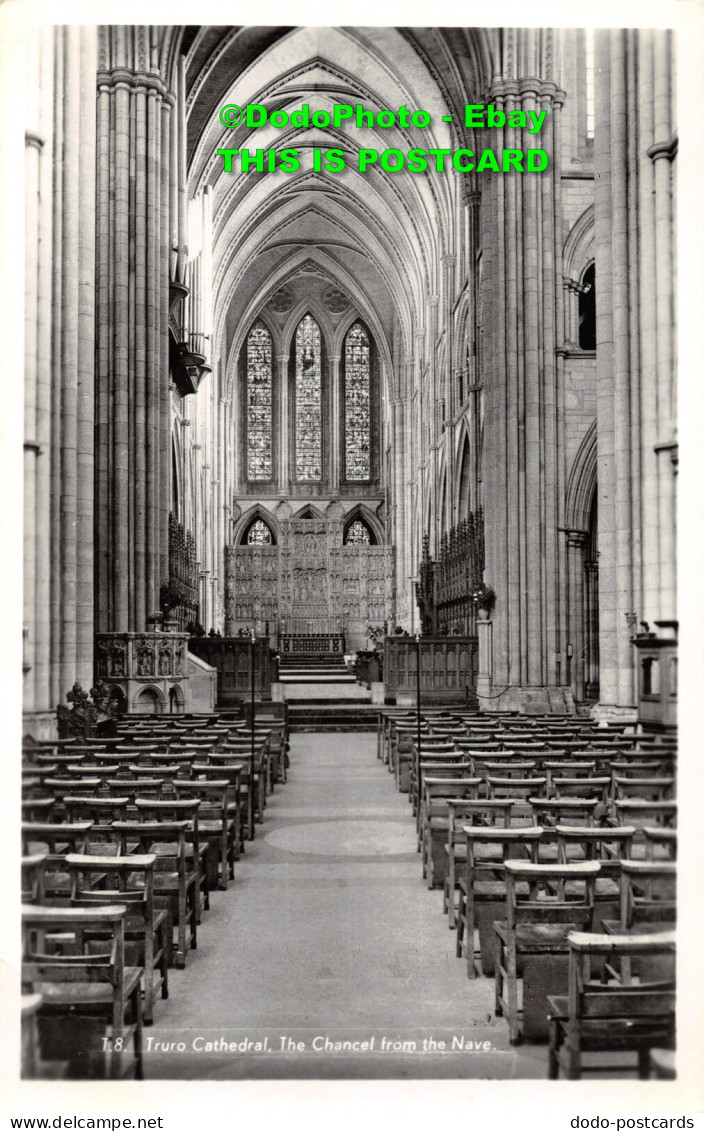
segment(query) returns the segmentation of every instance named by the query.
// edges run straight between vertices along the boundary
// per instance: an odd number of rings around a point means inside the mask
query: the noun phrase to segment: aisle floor
[[[264,823],[236,866],[236,879],[227,893],[215,892],[199,933],[198,950],[190,952],[186,971],[170,971],[170,1000],[158,1003],[155,1025],[145,1030],[146,1078],[205,1079],[317,1078],[521,1078],[546,1076],[546,1046],[509,1046],[506,1023],[493,1016],[493,982],[483,978],[469,983],[441,909],[442,893],[426,889],[415,847],[415,826],[407,796],[396,793],[393,778],[377,759],[375,734],[310,733],[292,736],[289,780],[269,797]],[[344,1041],[359,1042],[352,1050],[334,1047]]]

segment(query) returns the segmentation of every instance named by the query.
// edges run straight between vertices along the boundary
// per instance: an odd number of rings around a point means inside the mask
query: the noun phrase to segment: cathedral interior
[[[577,751],[580,726],[660,743],[658,769],[671,779],[677,699],[676,123],[672,32],[533,28],[45,25],[28,36],[26,130],[23,735],[58,755],[89,688],[120,736],[207,716],[235,726],[264,712],[291,725],[291,779],[305,731],[300,712],[342,708],[332,728],[347,743],[364,715],[402,790],[402,747],[385,730],[392,709],[418,710],[416,755],[422,747],[420,710],[466,711],[500,729],[509,719],[568,726]],[[543,150],[548,166],[538,173],[446,166],[416,172],[379,160],[363,168],[359,152]],[[222,151],[297,152],[294,169],[225,160]],[[266,107],[264,125],[223,124],[222,107]],[[334,124],[338,106],[360,106],[389,125]],[[492,105],[502,124],[467,127],[467,107]],[[672,784],[644,792],[647,804],[672,804]],[[425,112],[429,124],[400,124],[403,109]],[[544,113],[539,133],[521,124]]]

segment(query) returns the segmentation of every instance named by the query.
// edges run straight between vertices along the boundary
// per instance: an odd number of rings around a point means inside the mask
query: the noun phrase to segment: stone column
[[[51,47],[43,37],[41,67],[47,83],[53,82],[53,149],[41,155],[49,168],[30,170],[40,194],[37,235],[42,240],[36,260],[36,274],[27,285],[37,293],[36,323],[27,348],[35,351],[36,367],[32,376],[36,433],[28,438],[38,443],[44,462],[35,482],[39,524],[36,549],[44,560],[37,563],[34,579],[36,597],[41,604],[41,645],[35,690],[35,707],[56,707],[76,679],[90,687],[93,674],[93,495],[95,260],[95,107],[96,37],[94,28],[62,27],[51,29]],[[56,152],[63,154],[61,162],[53,159]],[[53,211],[49,226],[47,207]]]
[[[159,603],[159,589],[168,577],[168,492],[165,488],[170,472],[170,408],[168,376],[168,293],[171,234],[175,229],[179,243],[175,271],[185,264],[185,129],[178,129],[174,146],[171,117],[176,101],[158,67],[160,28],[118,26],[100,29],[98,80],[99,159],[97,272],[98,276],[97,404],[96,539],[98,554],[98,618],[101,631],[139,631]],[[174,156],[179,162],[174,186],[171,165]],[[170,214],[175,195],[178,214],[176,221]],[[185,105],[181,88],[181,115]]]
[[[440,527],[449,530],[454,525],[453,516],[453,504],[456,493],[455,449],[454,404],[454,317],[456,256],[448,254],[442,257],[443,276],[442,299],[443,297],[442,314],[445,337],[445,354],[444,381],[446,393],[444,400],[442,419],[438,412],[439,442],[444,438],[446,478],[445,513],[441,516]],[[445,431],[441,432],[443,424]]]
[[[476,620],[476,630],[478,641],[478,656],[477,685],[476,689],[479,700],[480,709],[487,707],[487,703],[482,701],[488,699],[491,695],[493,675],[492,650],[492,632],[493,628],[491,620]]]
[[[671,619],[675,606],[675,479],[671,456],[676,447],[674,404],[674,230],[672,165],[677,149],[673,118],[672,44],[670,32],[604,31],[596,35],[598,72],[596,146],[596,255],[599,519],[600,709],[633,712],[637,700],[636,673],[627,618],[632,612],[645,620]]]
[[[571,685],[574,697],[577,702],[583,702],[585,698],[585,639],[584,635],[585,613],[584,568],[584,547],[587,535],[582,531],[567,531],[568,583],[567,606],[568,612],[567,645],[571,648]]]
[[[527,692],[536,703],[536,689],[555,685],[562,680],[560,661],[560,604],[564,577],[563,550],[558,546],[555,533],[559,517],[556,379],[556,331],[561,274],[555,267],[561,260],[562,233],[554,202],[560,177],[559,118],[564,95],[551,79],[552,41],[543,43],[542,59],[537,60],[537,34],[528,30],[513,33],[517,52],[505,61],[505,77],[494,81],[486,99],[508,115],[514,111],[548,110],[539,135],[507,127],[486,137],[484,144],[490,148],[545,149],[549,167],[542,173],[507,174],[488,178],[482,183],[483,299],[487,313],[483,364],[485,419],[483,492],[486,521],[486,580],[496,588],[498,599],[494,619],[494,683],[508,692],[505,702],[521,706]],[[524,77],[512,75],[514,57],[523,68],[536,67]]]

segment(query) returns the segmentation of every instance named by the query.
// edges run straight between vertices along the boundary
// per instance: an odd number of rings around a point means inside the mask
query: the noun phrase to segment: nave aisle
[[[172,995],[158,1010],[154,1026],[145,1030],[145,1078],[206,1079],[306,1078],[545,1077],[545,1046],[510,1048],[506,1023],[493,1015],[493,981],[481,978],[470,984],[441,910],[442,892],[428,890],[421,878],[420,856],[415,852],[415,828],[407,795],[396,793],[393,778],[376,758],[376,734],[292,734],[289,780],[269,798],[263,824],[236,867],[236,881],[227,894],[215,892],[197,950],[190,954],[186,971],[173,971]],[[326,1042],[372,1041],[375,1047],[349,1052],[332,1051]],[[449,1052],[423,1052],[423,1040],[445,1040]],[[157,1043],[183,1043],[185,1051],[156,1052]],[[224,1042],[240,1045],[249,1039],[249,1051],[221,1051]],[[415,1042],[416,1051],[394,1052],[393,1042]],[[256,1049],[268,1037],[266,1052]]]

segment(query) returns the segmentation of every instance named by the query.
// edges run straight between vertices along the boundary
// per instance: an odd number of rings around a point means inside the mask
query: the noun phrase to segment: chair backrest
[[[633,777],[614,774],[613,779],[614,795],[617,799],[640,798],[655,801],[669,799],[673,796],[675,785],[675,778],[671,776],[659,776]]]
[[[27,905],[22,906],[22,929],[23,939],[22,976],[23,990],[32,992],[36,984],[49,982],[64,983],[104,982],[113,985],[115,999],[119,999],[123,993],[125,956],[124,944],[125,940],[124,925],[126,910],[124,905],[104,904],[91,908],[61,908]],[[106,948],[99,953],[91,953],[89,936],[93,936],[97,930],[107,935]]]
[[[669,861],[628,860],[621,863],[621,889],[620,922],[623,929],[637,928],[638,924],[655,922],[673,924],[676,918],[676,863]]]
[[[484,827],[463,825],[462,834],[467,846],[467,875],[470,881],[481,878],[482,873],[489,872],[493,874],[498,871],[503,878],[503,866],[508,859],[523,856],[527,861],[536,862],[539,845],[544,833],[540,826],[525,827],[516,829],[496,827],[488,828]],[[482,858],[481,851],[489,847],[495,850],[489,857]]]
[[[566,864],[541,863],[507,860],[504,865],[507,885],[506,893],[507,927],[510,933],[521,923],[573,924],[587,928],[591,923],[594,904],[595,882],[602,866],[595,861]]]
[[[569,955],[568,994],[569,1023],[573,1041],[579,1038],[581,1020],[600,1018],[609,1022],[623,1017],[635,1038],[638,1033],[639,1019],[643,1018],[651,1032],[654,1019],[660,1016],[674,1032],[675,992],[675,933],[670,931],[643,935],[631,934],[623,935],[576,932],[568,933]],[[644,978],[641,965],[637,982],[630,979],[632,958],[660,959],[657,966],[657,982]],[[592,979],[590,965],[593,958],[607,960],[611,968],[620,969],[619,980]],[[662,960],[671,959],[671,977],[663,979]]]
[[[572,822],[583,820],[586,825],[592,825],[599,802],[597,798],[572,798],[574,797],[548,799],[539,797],[531,797],[529,800],[536,822],[546,826],[553,826],[558,823],[563,816]]]
[[[64,795],[63,800],[70,821],[91,820],[98,826],[106,827],[114,820],[124,818],[130,798],[124,795],[113,797],[94,797],[75,795]]]
[[[610,776],[593,776],[585,777],[579,776],[555,775],[551,781],[552,791],[556,798],[595,798],[605,804],[609,801],[612,784]]]
[[[602,870],[616,871],[620,872],[620,861],[630,858],[632,842],[636,831],[634,826],[593,828],[558,824],[555,829],[558,848],[558,860],[563,864],[569,862],[569,850],[571,846],[580,849],[586,860],[599,860],[602,865]]]
[[[180,879],[184,882],[189,871],[186,845],[193,834],[192,823],[187,820],[144,821],[115,821],[111,828],[112,835],[117,842],[119,855],[131,859],[131,845],[136,843],[139,855],[151,855],[151,847],[159,843],[160,852],[156,854],[155,871],[177,871]],[[172,851],[163,853],[163,846],[172,845]]]
[[[470,799],[449,799],[448,804],[449,827],[448,832],[448,839],[450,843],[462,842],[464,835],[462,829],[463,825],[471,825],[486,828],[492,828],[498,825],[509,829],[511,822],[511,812],[516,802],[512,799]]]
[[[199,818],[217,817],[225,820],[227,812],[228,792],[230,788],[230,783],[227,778],[220,777],[209,781],[190,780],[182,782],[174,781],[174,789],[179,800],[186,799],[199,801]]]
[[[520,778],[513,778],[487,774],[486,779],[488,796],[491,798],[496,797],[513,797],[527,801],[533,796],[541,796],[546,790],[547,778],[543,776],[536,777],[532,776]]]
[[[619,823],[633,824],[640,828],[644,826],[661,825],[668,827],[675,827],[677,823],[677,801],[651,801],[638,798],[630,798],[614,801],[614,809]]]
[[[21,859],[21,882],[22,902],[26,904],[44,904],[44,881],[47,858],[47,853],[36,853],[29,855],[24,855]]]
[[[669,828],[657,827],[643,827],[641,831],[645,840],[646,857],[651,860],[659,858],[663,859],[676,860],[677,856],[677,830]]]
[[[154,871],[157,858],[155,854],[132,854],[125,856],[100,856],[76,854],[69,854],[66,859],[71,881],[70,897],[73,906],[88,906],[106,902],[125,903],[133,914],[138,907],[142,911],[146,923],[152,925],[154,917]],[[97,881],[100,887],[94,886]]]
[[[516,777],[523,778],[531,776],[536,767],[536,761],[518,761],[513,756],[504,760],[488,760],[483,762],[482,769],[482,773],[485,778],[488,775],[503,777]],[[473,757],[472,762],[476,761]]]
[[[23,820],[32,821],[50,820],[55,811],[57,803],[54,797],[40,798],[23,799],[21,803],[22,816]]]

